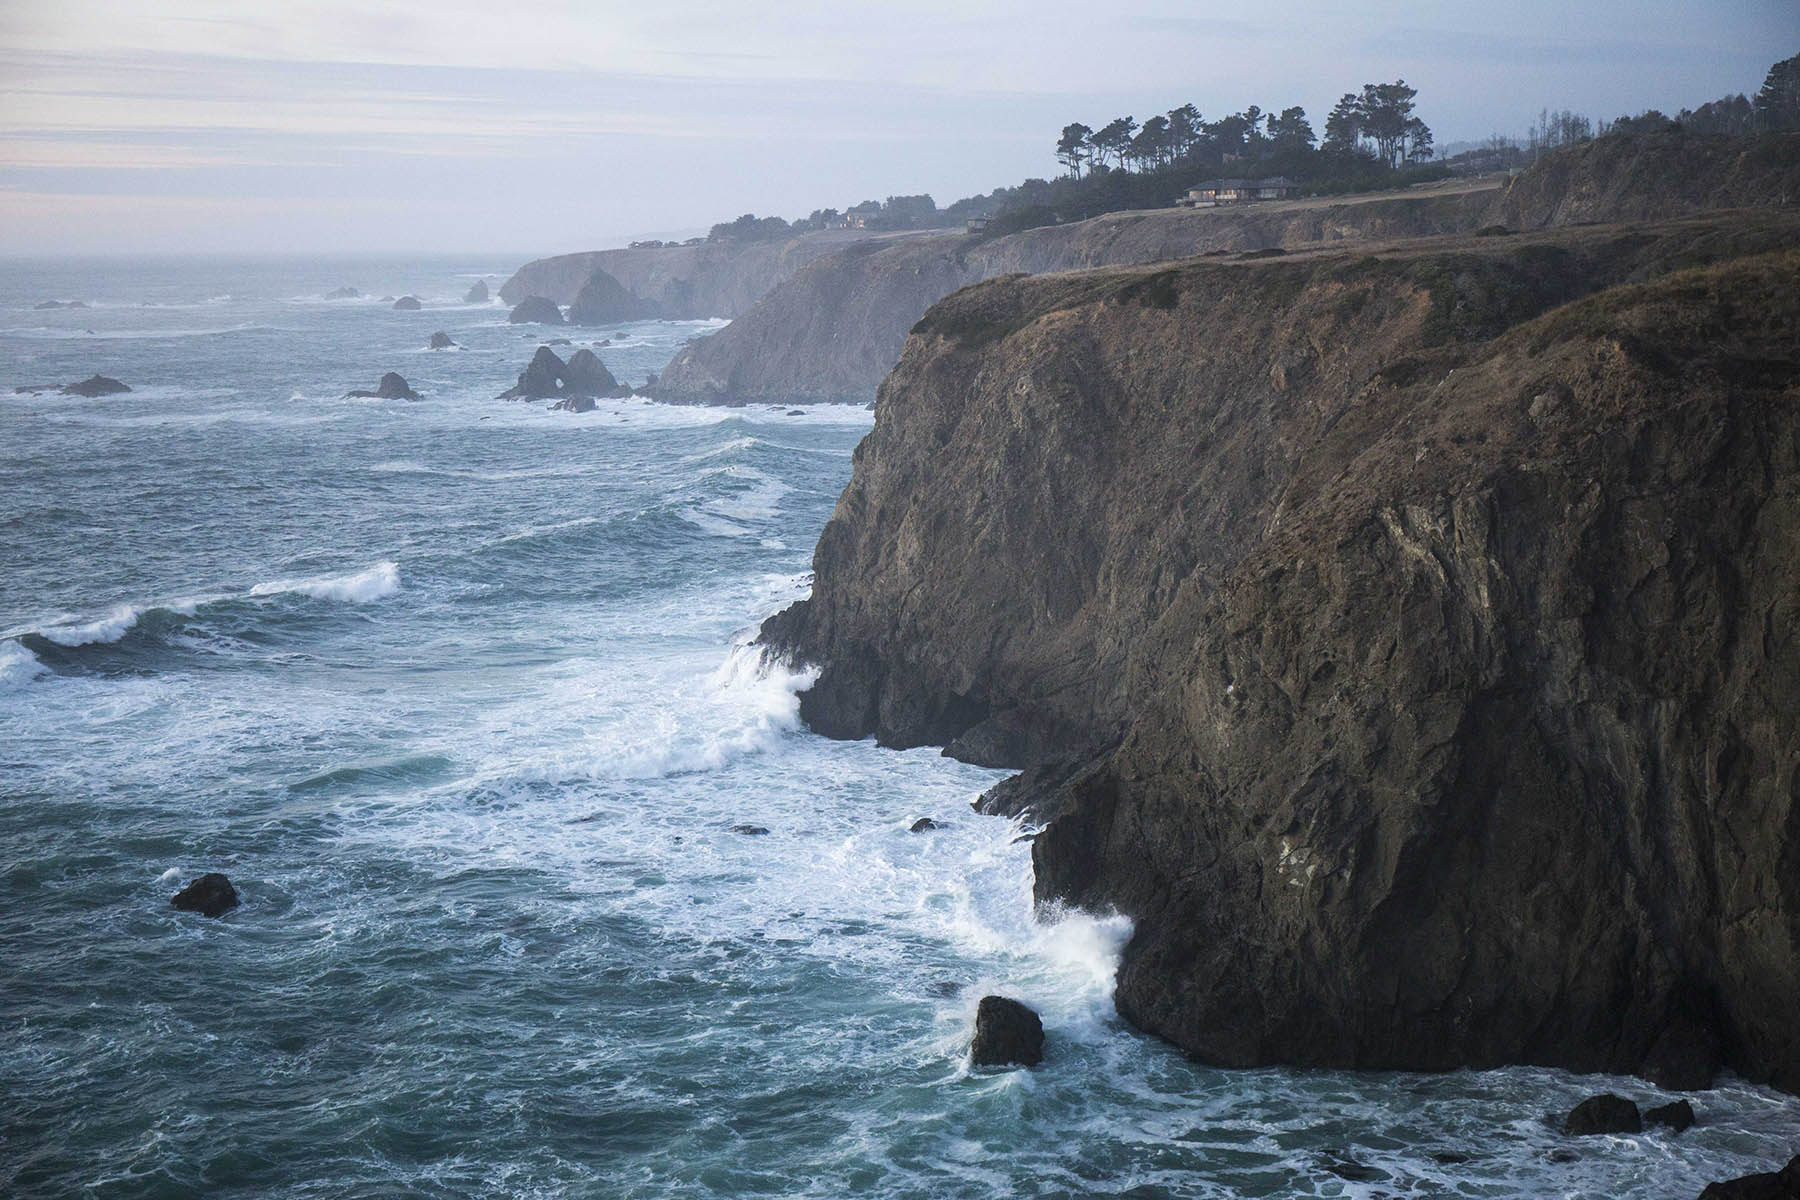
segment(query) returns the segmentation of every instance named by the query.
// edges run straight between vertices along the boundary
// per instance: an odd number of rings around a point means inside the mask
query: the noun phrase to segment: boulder
[[[1636,1104],[1629,1100],[1609,1093],[1595,1096],[1581,1102],[1567,1116],[1563,1125],[1563,1133],[1577,1136],[1641,1132],[1643,1127],[1641,1114]]]
[[[422,303],[416,296],[409,295],[398,298],[393,304],[393,309],[399,311],[418,311],[422,309]]]
[[[554,301],[540,296],[531,296],[522,301],[510,311],[508,321],[513,324],[534,323],[561,325],[565,323],[561,311]]]
[[[1033,1010],[1018,1001],[995,995],[987,995],[979,1002],[970,1054],[972,1063],[977,1066],[1036,1065],[1042,1061],[1044,1038],[1041,1020]]]
[[[1711,1184],[1701,1193],[1700,1200],[1800,1200],[1800,1155],[1796,1155],[1785,1167],[1776,1172],[1762,1173]]]
[[[96,374],[82,381],[65,385],[61,390],[64,394],[91,398],[100,396],[131,392],[131,388],[116,379]]]
[[[765,827],[749,824],[739,824],[731,827],[729,831],[735,833],[746,836],[761,836],[768,835],[770,831]]]
[[[428,344],[428,349],[435,350],[456,348],[457,344],[449,336],[446,332],[438,331],[431,335]]]
[[[484,304],[489,302],[490,296],[485,280],[477,280],[468,290],[465,295],[465,303],[474,304]]]
[[[570,324],[597,325],[650,318],[657,315],[657,306],[646,301],[629,290],[614,277],[603,269],[594,269],[569,307],[567,317]]]
[[[347,398],[370,398],[419,400],[423,397],[414,391],[399,373],[389,372],[382,376],[375,390],[353,390],[345,394]]]
[[[911,833],[923,833],[943,828],[940,823],[928,817],[921,817],[908,828]]]
[[[344,286],[333,290],[325,294],[324,298],[328,300],[349,299],[360,298],[362,294],[356,287]]]
[[[1643,1117],[1646,1123],[1666,1126],[1676,1133],[1680,1133],[1691,1127],[1695,1121],[1695,1115],[1690,1103],[1685,1100],[1678,1100],[1673,1102],[1652,1108],[1644,1112]]]
[[[203,875],[172,897],[171,904],[179,910],[198,912],[207,917],[216,918],[240,904],[236,891],[223,873],[212,872]]]
[[[596,407],[595,400],[587,395],[566,397],[550,406],[553,411],[565,411],[579,413],[593,411]]]

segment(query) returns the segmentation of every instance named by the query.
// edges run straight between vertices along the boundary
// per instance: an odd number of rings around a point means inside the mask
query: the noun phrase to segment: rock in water
[[[555,325],[565,324],[561,311],[554,301],[540,296],[528,297],[513,308],[509,315],[509,323],[539,323]]]
[[[542,399],[559,397],[567,365],[548,346],[540,346],[514,386],[501,394],[499,399]]]
[[[422,303],[416,296],[409,295],[398,298],[393,304],[393,309],[400,311],[418,311],[422,309]]]
[[[657,315],[656,306],[637,296],[605,270],[595,268],[569,307],[567,317],[568,323],[588,326],[643,319]]]
[[[87,379],[76,383],[71,383],[62,387],[61,391],[65,394],[91,398],[100,396],[130,392],[132,389],[118,380],[96,374]]]
[[[208,917],[216,918],[240,903],[234,888],[227,877],[222,873],[212,872],[203,875],[176,894],[171,900],[172,906],[185,911],[194,911]]]
[[[1691,1104],[1685,1100],[1680,1100],[1652,1108],[1643,1113],[1643,1118],[1647,1123],[1664,1125],[1679,1134],[1694,1125],[1695,1117]]]
[[[38,310],[75,309],[85,309],[89,306],[83,301],[70,301],[66,302],[51,300],[38,303],[33,307]]]
[[[325,294],[325,299],[330,300],[360,298],[361,294],[357,287],[343,286]]]
[[[484,304],[489,302],[490,297],[488,288],[485,280],[477,280],[468,290],[465,295],[465,303],[474,304]]]
[[[1033,1010],[1018,1001],[995,995],[982,997],[979,1003],[970,1054],[972,1063],[979,1066],[1021,1065],[1034,1066],[1042,1061],[1044,1038],[1041,1020]]]
[[[579,413],[592,411],[597,407],[594,398],[583,395],[566,397],[550,406],[553,411],[565,411]]]
[[[1800,1155],[1796,1155],[1784,1168],[1776,1172],[1762,1173],[1711,1184],[1701,1193],[1700,1200],[1800,1200]]]
[[[911,833],[920,833],[932,831],[942,828],[941,824],[928,817],[921,817],[908,828]]]
[[[399,373],[389,372],[382,376],[376,390],[354,390],[346,393],[346,398],[371,398],[417,400],[424,398],[414,391]]]
[[[438,350],[458,347],[446,332],[438,331],[431,335],[427,347],[432,350]]]
[[[616,398],[630,394],[630,388],[622,386],[598,356],[584,347],[573,354],[566,365],[564,377],[565,386],[571,394],[605,398]]]
[[[1568,1115],[1564,1122],[1563,1133],[1571,1135],[1588,1135],[1642,1132],[1642,1117],[1636,1104],[1630,1100],[1608,1093],[1592,1097],[1578,1104]]]

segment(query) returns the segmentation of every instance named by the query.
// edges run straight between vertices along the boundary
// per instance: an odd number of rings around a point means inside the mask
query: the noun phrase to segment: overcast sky
[[[1600,117],[1688,105],[1757,87],[1770,63],[1800,51],[1800,0],[1278,0],[1154,4],[1135,0],[925,0],[909,4],[652,0],[634,4],[476,0],[0,0],[0,253],[171,251],[566,251],[697,230],[745,212],[791,217],[897,193],[930,192],[940,203],[1058,170],[1050,150],[1063,123],[1147,116],[1191,101],[1210,119],[1255,103],[1268,111],[1303,104],[1317,128],[1336,97],[1367,82],[1404,78],[1419,90],[1418,110],[1442,143],[1524,131],[1540,109],[1569,107]]]

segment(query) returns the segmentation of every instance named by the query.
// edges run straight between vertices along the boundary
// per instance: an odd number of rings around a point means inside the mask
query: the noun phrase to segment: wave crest
[[[250,589],[250,595],[260,597],[288,593],[305,595],[317,599],[356,603],[368,603],[393,595],[402,588],[397,563],[385,561],[362,571],[348,574],[271,581],[257,584]]]

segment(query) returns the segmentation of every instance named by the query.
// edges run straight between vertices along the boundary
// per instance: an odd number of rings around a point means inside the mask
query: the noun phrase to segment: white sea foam
[[[121,604],[114,607],[106,616],[87,622],[60,624],[38,631],[45,639],[66,647],[75,647],[116,642],[135,626],[144,610],[125,604]]]
[[[168,883],[181,878],[182,873],[179,867],[171,867],[160,874],[157,878],[157,883]]]
[[[396,562],[387,561],[358,572],[340,575],[281,580],[259,583],[250,589],[250,595],[259,597],[283,594],[300,594],[319,599],[356,603],[368,603],[391,596],[401,589],[400,574]]]
[[[746,537],[751,535],[750,530],[733,522],[692,507],[681,509],[676,516],[709,535],[727,537]]]
[[[0,692],[6,692],[24,686],[48,670],[28,648],[15,640],[0,641]]]

